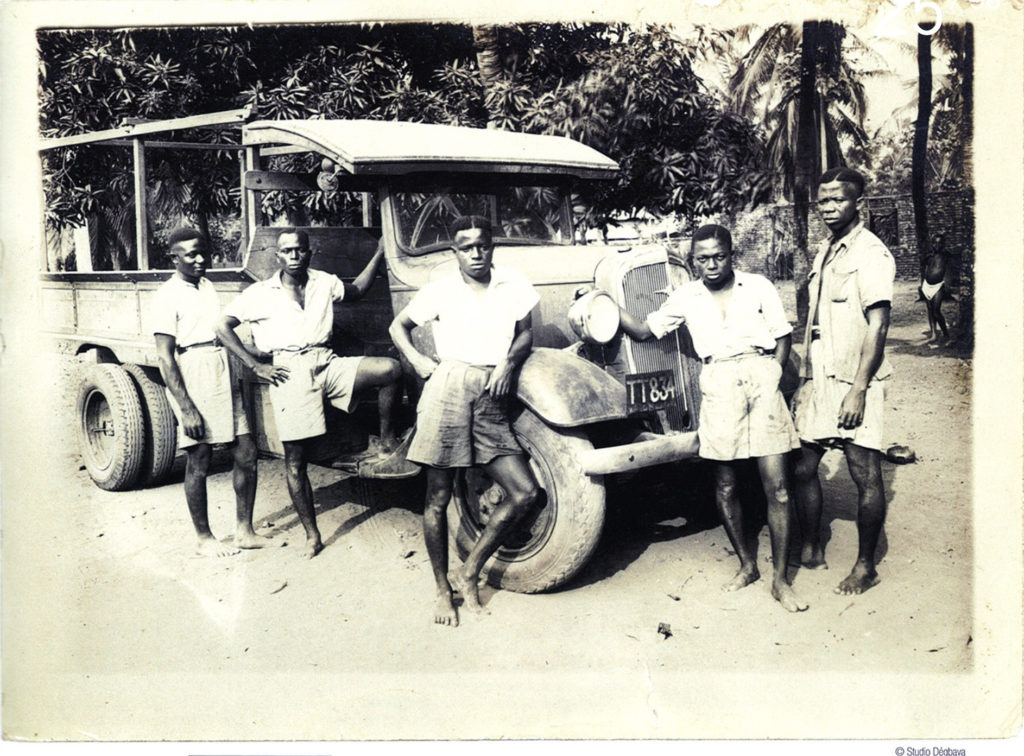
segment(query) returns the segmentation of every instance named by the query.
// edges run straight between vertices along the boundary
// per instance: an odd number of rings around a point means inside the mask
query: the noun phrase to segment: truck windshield
[[[408,254],[419,255],[449,247],[452,239],[451,224],[459,216],[470,214],[482,215],[492,220],[495,244],[571,244],[572,236],[564,209],[565,192],[558,186],[510,186],[469,189],[465,187],[448,185],[417,192],[401,190],[392,193],[398,242]]]

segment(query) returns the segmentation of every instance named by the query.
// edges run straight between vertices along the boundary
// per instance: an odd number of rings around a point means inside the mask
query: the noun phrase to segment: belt
[[[821,338],[821,330],[820,326],[811,326],[810,337],[812,341],[816,340]]]
[[[188,345],[186,346],[176,346],[176,354],[181,354],[196,348],[208,348],[217,347],[218,345],[216,341],[211,340]]]
[[[774,351],[761,348],[755,348],[755,349],[737,354],[723,357],[709,356],[702,358],[702,363],[707,364],[713,362],[717,362],[735,360],[753,356],[766,356],[773,355]]]
[[[272,354],[300,354],[305,353],[314,349],[323,348],[329,348],[328,344],[323,343],[311,345],[296,349],[289,348],[272,350]]]

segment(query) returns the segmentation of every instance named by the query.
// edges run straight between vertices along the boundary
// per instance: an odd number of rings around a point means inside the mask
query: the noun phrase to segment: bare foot
[[[486,611],[480,602],[477,582],[466,577],[458,570],[453,570],[448,577],[450,583],[455,591],[461,594],[466,608],[476,613],[486,613]]]
[[[789,612],[798,612],[805,611],[809,605],[797,597],[791,586],[787,583],[779,581],[774,581],[772,586],[771,593],[774,598]]]
[[[822,550],[820,547],[812,547],[806,546],[801,549],[800,565],[806,569],[817,570],[829,569]]]
[[[434,615],[434,623],[454,627],[459,626],[459,619],[453,601],[452,593],[449,591],[438,594]]]
[[[857,563],[846,578],[834,589],[834,593],[845,595],[859,595],[880,582],[880,580],[874,568],[860,563]]]
[[[223,543],[212,537],[199,538],[196,548],[196,553],[201,556],[211,556],[220,557],[231,556],[239,553],[239,549]]]
[[[241,549],[258,549],[277,546],[285,546],[288,542],[283,539],[275,541],[272,537],[259,535],[251,531],[237,531],[233,540],[234,544]]]
[[[760,576],[758,569],[753,565],[749,567],[741,567],[733,578],[722,586],[722,590],[729,592],[738,590],[758,580]]]
[[[301,556],[308,559],[312,559],[323,550],[323,545],[319,538],[313,540],[307,540],[306,544],[301,552]]]
[[[401,442],[399,438],[393,434],[386,437],[381,437],[379,443],[381,452],[385,454],[389,454],[397,449]]]

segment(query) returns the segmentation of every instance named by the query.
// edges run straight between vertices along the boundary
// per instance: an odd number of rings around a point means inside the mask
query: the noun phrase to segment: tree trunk
[[[798,104],[794,186],[794,225],[796,252],[794,256],[794,275],[798,324],[805,326],[809,310],[808,278],[812,256],[809,249],[808,230],[811,188],[815,179],[815,170],[818,159],[818,130],[815,110],[817,61],[816,54],[820,24],[814,20],[803,23]]]
[[[488,103],[488,96],[495,86],[504,76],[498,45],[498,31],[496,26],[490,25],[473,26],[473,42],[482,83],[486,110],[488,114],[488,128],[496,128],[496,122],[495,115]]]
[[[958,290],[959,310],[958,327],[962,344],[968,347],[973,346],[974,324],[974,275],[975,241],[972,235],[960,249],[960,285]],[[972,24],[966,24],[964,32],[964,66],[962,82],[963,91],[963,145],[963,170],[965,181],[968,185],[973,185],[972,149],[973,141],[973,63],[974,49]]]
[[[920,270],[923,276],[925,263],[930,253],[927,220],[927,204],[925,192],[925,171],[927,160],[927,141],[931,110],[932,86],[931,51],[931,35],[919,34],[917,51],[919,79],[918,94],[918,106],[912,153],[911,188],[916,236],[918,247]]]

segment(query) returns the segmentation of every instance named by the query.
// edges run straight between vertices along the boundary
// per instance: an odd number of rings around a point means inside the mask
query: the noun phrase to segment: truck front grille
[[[638,373],[672,369],[677,389],[677,403],[659,418],[665,430],[687,431],[696,429],[700,397],[697,383],[701,364],[695,355],[688,332],[685,326],[661,339],[638,342],[628,338],[623,339],[629,371]],[[657,263],[637,267],[626,272],[622,279],[623,307],[638,320],[644,320],[667,299],[669,287],[667,263]]]

